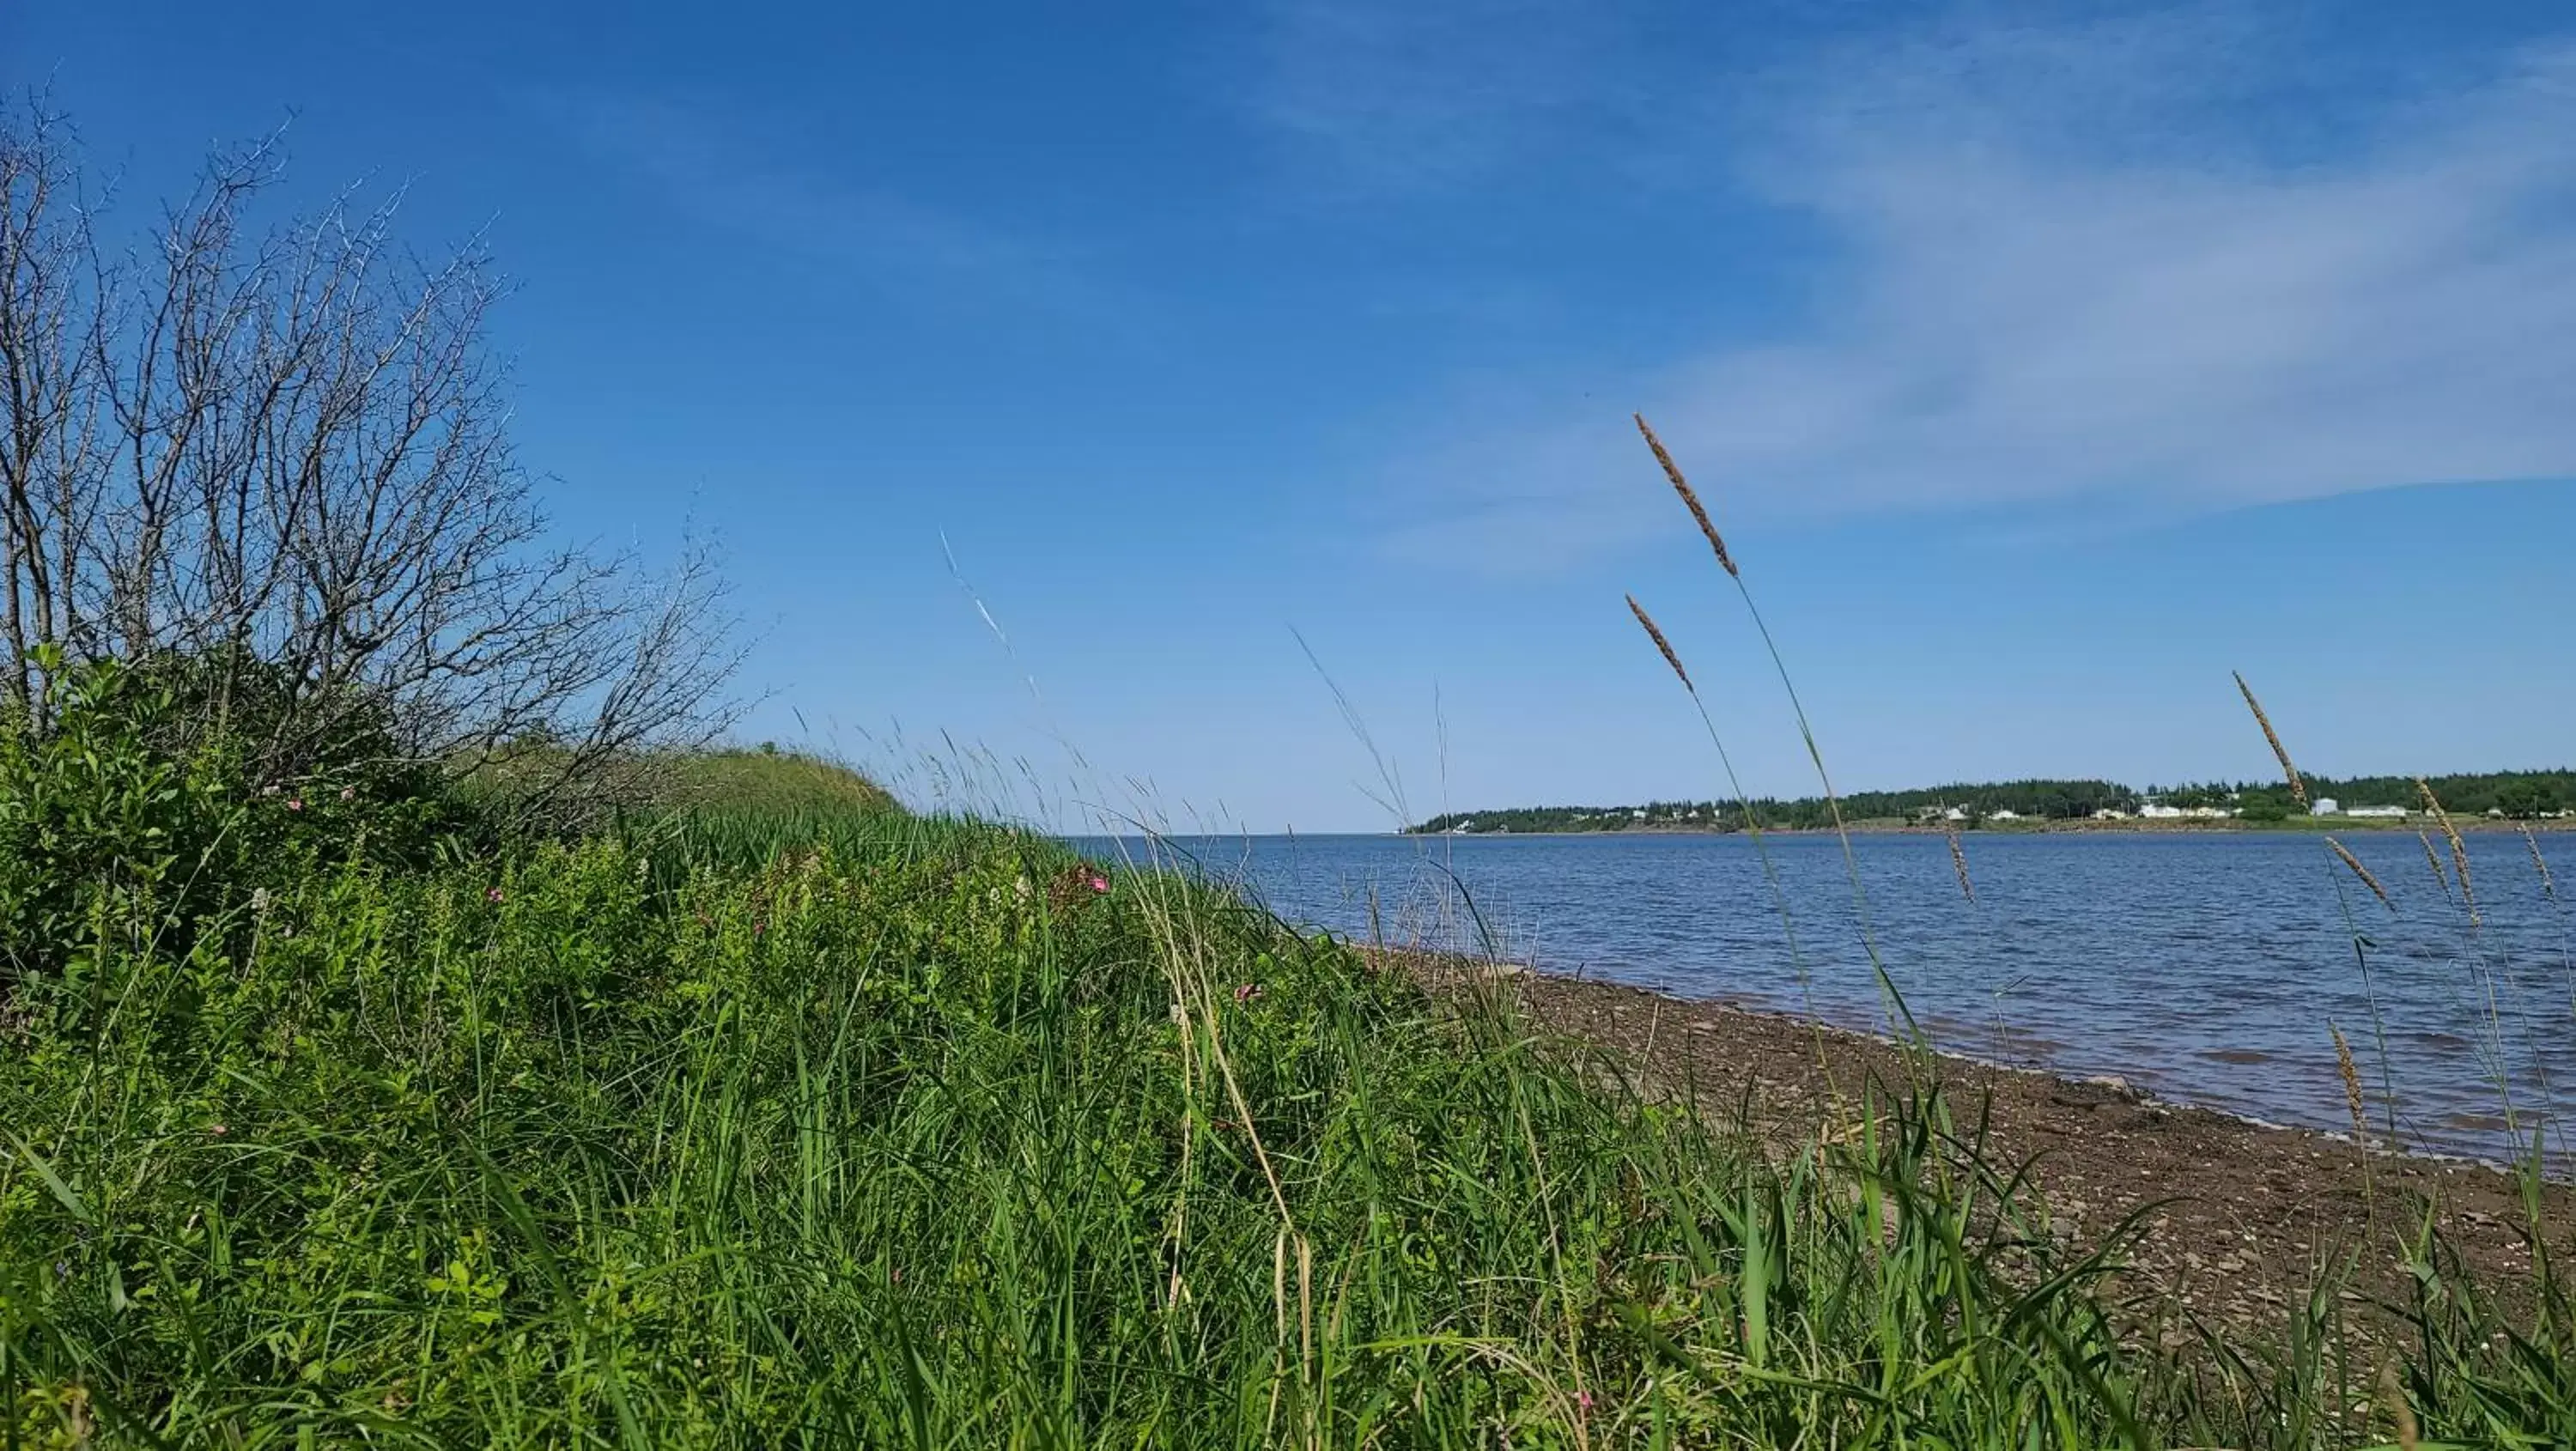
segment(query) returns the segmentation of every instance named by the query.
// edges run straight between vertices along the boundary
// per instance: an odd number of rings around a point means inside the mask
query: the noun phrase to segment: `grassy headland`
[[[1343,944],[1300,936],[1185,875],[1080,860],[1046,839],[777,789],[789,769],[750,759],[705,766],[740,790],[619,831],[413,866],[350,858],[210,915],[178,946],[142,899],[102,892],[61,971],[13,979],[0,1072],[0,1383],[15,1444],[824,1445],[2356,1445],[2420,1434],[2476,1444],[2565,1445],[2576,1428],[2575,1328],[2545,1254],[2504,1302],[2426,1236],[2415,1256],[2417,1341],[2344,1340],[2332,1268],[2268,1340],[2137,1342],[2094,1289],[2122,1261],[2132,1225],[2070,1237],[1978,1143],[1977,1109],[1924,1076],[1883,1081],[1791,1142],[1742,1137],[1632,1077],[1630,1058],[1541,1030],[1500,994],[1430,993]]]
[[[713,813],[738,812],[776,822],[808,818],[825,821],[899,810],[892,796],[881,786],[843,763],[812,754],[765,744],[759,748],[725,749],[690,753],[675,760],[664,788],[668,802],[701,820]]]

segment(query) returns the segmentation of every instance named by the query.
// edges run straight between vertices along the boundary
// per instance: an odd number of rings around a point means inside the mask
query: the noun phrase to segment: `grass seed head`
[[[1626,597],[1629,608],[1672,670],[1687,690],[1695,692],[1695,688],[1676,652],[1655,622],[1631,594]]]
[[[1713,550],[1718,561],[1731,577],[1740,578],[1740,572],[1711,518],[1669,452],[1641,414],[1634,414],[1634,421],[1679,497],[1686,506]]]
[[[2396,910],[2390,896],[2372,872],[2340,841],[2329,835],[2325,839],[2328,846],[2357,879],[2376,896],[2392,914]]]
[[[2456,828],[2426,778],[2418,777],[2415,782],[2420,798],[2429,814],[2434,817],[2438,826],[2447,838],[2457,839]]]
[[[2554,903],[2557,899],[2553,876],[2532,827],[2525,823],[2520,829],[2542,888],[2544,899]]]
[[[2302,777],[2255,695],[2240,672],[2233,673],[2244,699],[2281,767],[2294,799],[2303,809],[2310,803]]]
[[[2336,1049],[2338,1069],[2343,1085],[2348,1109],[2357,1139],[2366,1147],[2369,1142],[2364,1091],[2356,1063],[2348,1042],[2337,1026],[2330,1022],[2328,1027]]]
[[[2430,839],[2429,834],[2419,830],[2418,835],[2430,870],[2447,900],[2451,895],[2451,885],[2448,876]]]
[[[2473,927],[2482,925],[2481,915],[2475,899],[2468,855],[2464,841],[2446,810],[2442,806],[2426,779],[2419,777],[2416,782],[2420,797],[2433,815],[2449,846],[2463,904]]]
[[[1968,902],[1973,905],[1976,899],[1960,834],[1954,829],[1944,830],[1949,852],[1960,889]]]
[[[2450,840],[2455,873],[2459,881],[2462,902],[2473,927],[2483,925],[2470,874],[2469,860],[2462,840],[2455,835]]]

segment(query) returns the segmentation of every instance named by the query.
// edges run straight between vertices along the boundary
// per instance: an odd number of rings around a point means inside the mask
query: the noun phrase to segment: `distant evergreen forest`
[[[2236,809],[2247,821],[2277,821],[2303,813],[2282,782],[2186,783],[2138,788],[2098,779],[2032,779],[1997,783],[1959,783],[1911,790],[1851,792],[1841,799],[1846,821],[1908,821],[1957,806],[1974,825],[2005,811],[2022,818],[2074,821],[2107,809],[2134,814],[2148,801],[2183,809],[2208,806]],[[1659,800],[1630,805],[1533,807],[1441,813],[1410,829],[1417,832],[1516,833],[1606,831],[1684,827],[1739,831],[1743,813],[1734,801]],[[2428,780],[2446,810],[2458,816],[2533,819],[2552,816],[2576,804],[2576,770],[2548,770],[2444,775]],[[2342,807],[2399,806],[2420,809],[2420,797],[2413,777],[2373,776],[2342,778],[2305,777],[2311,801],[2330,797]],[[1820,828],[1832,825],[1827,803],[1819,797],[1757,798],[1750,805],[1765,828]]]

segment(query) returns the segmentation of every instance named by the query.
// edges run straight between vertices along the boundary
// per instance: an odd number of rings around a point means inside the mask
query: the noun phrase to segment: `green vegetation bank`
[[[1872,1112],[1799,1146],[1765,1149],[1638,1091],[1619,1062],[1536,1033],[1497,1002],[1431,998],[1346,945],[1289,931],[1218,888],[994,826],[909,817],[828,765],[753,752],[681,763],[682,801],[567,834],[493,831],[465,788],[324,770],[273,794],[239,776],[219,739],[174,758],[152,745],[161,697],[114,670],[71,674],[48,727],[0,730],[0,871],[8,883],[0,1031],[0,1444],[49,1446],[346,1445],[2350,1446],[2390,1440],[2398,1413],[2459,1444],[2567,1445],[2576,1434],[2576,1323],[2544,1267],[2536,1319],[2462,1284],[2430,1241],[2393,1396],[2350,1330],[2331,1266],[2268,1347],[2137,1340],[2091,1289],[2122,1243],[2067,1244],[1974,1148],[1974,1106],[1946,1104],[1931,1080],[1883,1086]]]

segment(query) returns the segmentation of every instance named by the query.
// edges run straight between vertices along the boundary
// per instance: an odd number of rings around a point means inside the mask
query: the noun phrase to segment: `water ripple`
[[[2496,1157],[2528,1152],[2535,1124],[2576,1091],[2576,965],[2566,913],[2543,897],[2519,838],[2482,834],[2469,843],[2485,920],[2474,929],[2425,872],[2412,836],[2355,833],[2346,843],[2389,884],[2398,911],[2342,891],[2322,843],[2303,835],[2244,833],[1973,834],[1966,840],[1980,902],[1961,899],[1943,841],[1932,835],[1876,835],[1856,843],[1884,962],[1914,1012],[1953,1050],[2147,1082],[2166,1095],[2283,1122],[2344,1130],[2350,1119],[2327,1023],[2342,1028],[2374,1093],[2392,1084],[2400,1126],[2429,1148]],[[1235,838],[1197,854],[1235,864],[1246,886],[1287,918],[1355,936],[1370,930],[1421,945],[1473,948],[1479,936],[1446,873],[1454,871],[1510,954],[1666,991],[1816,1013],[1853,1027],[1883,1024],[1883,996],[1863,954],[1840,849],[1829,837],[1772,837],[1769,845],[1794,909],[1800,950],[1793,958],[1751,844],[1741,837],[1619,836],[1412,840],[1384,837]]]

